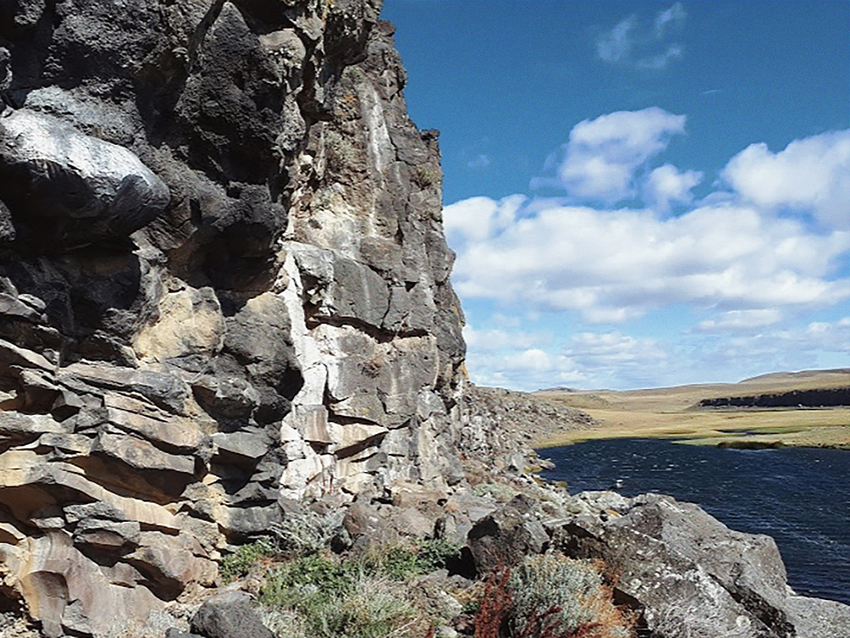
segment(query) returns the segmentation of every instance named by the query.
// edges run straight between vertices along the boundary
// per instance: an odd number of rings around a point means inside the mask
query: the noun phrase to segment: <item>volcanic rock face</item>
[[[824,638],[850,635],[850,607],[835,602],[798,596],[787,586],[785,569],[774,540],[768,536],[745,534],[731,530],[695,505],[676,501],[668,496],[649,494],[629,499],[612,492],[588,492],[578,495],[568,507],[573,512],[563,520],[549,522],[553,544],[572,556],[601,558],[616,577],[619,596],[640,610],[650,635],[659,638],[714,638],[720,636],[734,638]]]
[[[378,21],[379,0],[61,0],[11,0],[0,4],[0,509],[1,607],[18,606],[40,621],[44,635],[105,635],[176,598],[189,583],[211,584],[222,544],[262,533],[282,515],[277,499],[337,494],[342,501],[401,479],[437,485],[460,480],[454,449],[460,438],[463,348],[461,308],[448,282],[453,256],[443,240],[437,134],[419,131],[407,118],[402,93],[406,77],[391,43],[392,28]]]

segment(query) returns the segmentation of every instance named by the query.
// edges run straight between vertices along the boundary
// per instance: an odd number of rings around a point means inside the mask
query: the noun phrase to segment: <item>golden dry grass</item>
[[[733,384],[696,385],[628,391],[542,391],[540,395],[583,409],[600,422],[598,427],[587,430],[563,431],[534,443],[540,448],[599,438],[650,437],[685,439],[702,444],[717,444],[723,442],[739,442],[801,446],[850,448],[850,408],[790,409],[694,409],[701,399],[775,393],[807,389],[850,387],[850,370],[837,370],[767,375]]]

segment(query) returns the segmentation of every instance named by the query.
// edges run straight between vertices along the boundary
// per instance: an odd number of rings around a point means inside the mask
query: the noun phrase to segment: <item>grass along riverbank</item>
[[[710,384],[628,391],[584,391],[550,390],[540,392],[535,395],[584,410],[600,423],[589,429],[563,431],[551,434],[534,441],[535,447],[552,447],[595,439],[636,437],[681,439],[686,442],[707,445],[828,447],[850,450],[850,407],[770,409],[695,408],[701,400],[725,397],[754,396],[804,390],[850,387],[850,370],[834,370],[766,375],[734,384]]]

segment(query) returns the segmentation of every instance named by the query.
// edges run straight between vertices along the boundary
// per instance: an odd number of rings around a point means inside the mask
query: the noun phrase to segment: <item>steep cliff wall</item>
[[[216,577],[215,559],[224,543],[262,533],[281,516],[281,500],[331,494],[342,501],[401,479],[442,486],[462,479],[455,454],[461,431],[464,351],[461,308],[448,282],[453,256],[446,246],[441,221],[439,152],[435,132],[420,132],[406,115],[402,92],[406,77],[392,45],[392,27],[378,21],[379,0],[11,0],[0,4],[0,402],[0,607],[21,607],[40,620],[46,636],[106,634],[121,620],[144,617],[193,583],[210,584]]]

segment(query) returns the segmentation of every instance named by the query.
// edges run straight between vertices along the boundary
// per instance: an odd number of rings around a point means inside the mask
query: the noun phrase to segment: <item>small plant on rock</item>
[[[530,557],[512,570],[498,570],[491,576],[483,595],[475,622],[475,638],[631,638],[634,634],[634,618],[613,604],[611,587],[604,583],[598,564],[591,562],[571,559],[557,553]]]
[[[239,546],[235,552],[224,557],[220,564],[220,574],[224,581],[228,582],[248,575],[255,566],[271,563],[280,553],[274,542],[267,538],[265,538],[251,543]]]

